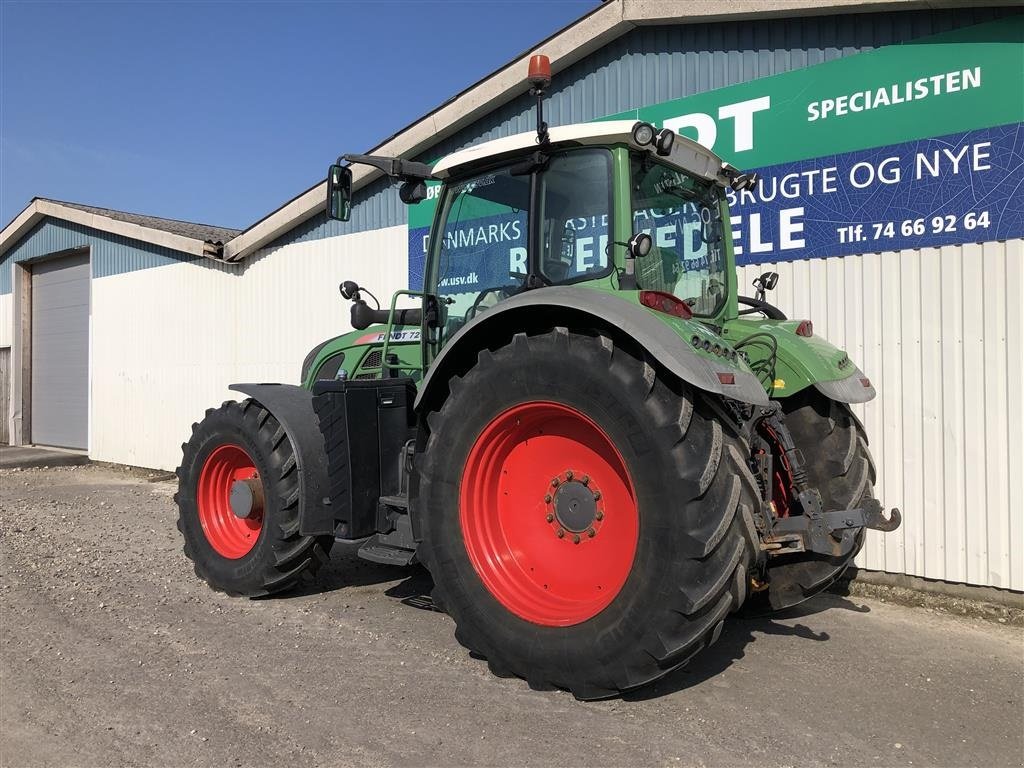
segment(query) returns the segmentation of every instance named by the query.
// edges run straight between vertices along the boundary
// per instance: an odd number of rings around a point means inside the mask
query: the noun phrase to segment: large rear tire
[[[782,401],[787,426],[803,456],[809,485],[819,490],[825,511],[858,507],[866,499],[874,498],[875,467],[869,451],[865,431],[847,405],[827,398],[812,387]],[[865,532],[862,527],[856,533],[856,546],[845,557],[837,558],[805,554],[781,557],[771,563],[769,588],[766,595],[771,609],[779,610],[796,605],[825,590],[837,580],[849,566],[863,545]]]
[[[219,408],[208,410],[202,422],[194,424],[190,440],[183,445],[183,463],[177,470],[180,486],[175,498],[179,508],[178,528],[184,538],[184,553],[194,564],[196,574],[214,589],[235,596],[257,597],[285,590],[310,577],[328,558],[333,539],[328,536],[307,536],[299,533],[298,501],[300,481],[292,445],[279,421],[258,402],[248,399],[240,403],[228,401]]]
[[[684,383],[660,374],[653,365],[601,336],[556,329],[536,336],[519,335],[497,351],[481,351],[473,368],[450,382],[451,393],[441,409],[428,416],[429,435],[420,461],[421,557],[435,580],[435,600],[455,619],[457,640],[486,659],[495,674],[520,676],[536,689],[562,688],[585,700],[612,696],[661,678],[718,638],[725,617],[744,601],[755,547],[750,513],[756,501],[756,484],[742,461],[746,451]]]

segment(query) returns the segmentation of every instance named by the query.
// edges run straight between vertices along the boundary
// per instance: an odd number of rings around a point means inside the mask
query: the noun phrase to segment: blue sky
[[[340,2],[24,2],[0,0],[0,226],[6,225],[35,195],[162,216],[244,228],[325,176],[327,165],[341,152],[363,152],[599,4],[598,0],[489,1],[423,0]]]

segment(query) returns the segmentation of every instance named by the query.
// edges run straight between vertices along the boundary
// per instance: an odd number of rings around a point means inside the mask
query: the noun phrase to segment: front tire
[[[678,667],[718,637],[724,618],[744,601],[754,550],[750,513],[757,493],[738,442],[685,384],[659,374],[650,363],[603,337],[558,329],[535,336],[519,334],[497,352],[481,351],[475,367],[450,382],[451,393],[441,409],[428,417],[429,437],[420,460],[421,556],[435,580],[435,600],[455,619],[457,640],[485,658],[495,674],[524,677],[534,689],[564,688],[583,699],[603,698],[652,682]]]
[[[819,490],[825,511],[855,508],[868,499],[874,498],[875,469],[863,428],[847,405],[827,398],[812,387],[782,401],[787,426],[797,447],[804,456],[808,485]],[[850,565],[863,546],[865,531],[862,527],[856,533],[856,544],[849,554],[841,558],[805,554],[780,557],[769,569],[770,581],[767,597],[771,608],[777,610],[794,606],[825,590],[835,582]]]
[[[214,589],[235,596],[256,597],[282,591],[311,578],[329,556],[332,537],[300,535],[298,514],[299,478],[292,445],[279,421],[259,403],[249,398],[241,403],[228,401],[219,408],[208,410],[203,421],[193,425],[192,438],[183,445],[183,463],[177,470],[179,488],[175,496],[179,509],[178,528],[184,538],[184,553],[194,564],[196,574]]]

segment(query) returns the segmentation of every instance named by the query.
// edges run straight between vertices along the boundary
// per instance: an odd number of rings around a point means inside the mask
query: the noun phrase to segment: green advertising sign
[[[739,168],[758,167],[1018,122],[1024,119],[1024,15],[902,44],[887,47],[790,72],[613,115],[603,119],[638,118],[666,127],[699,142]]]
[[[1017,189],[1024,166],[1024,14],[1008,18],[621,113],[601,119],[639,119],[670,128],[707,146],[738,168],[758,171],[762,178],[755,189],[729,195],[734,252],[741,265],[1024,237],[1024,203]],[[436,196],[409,210],[409,285],[419,285]],[[495,243],[495,259],[511,260],[511,251],[524,243]],[[676,233],[656,227],[651,236],[673,239]]]

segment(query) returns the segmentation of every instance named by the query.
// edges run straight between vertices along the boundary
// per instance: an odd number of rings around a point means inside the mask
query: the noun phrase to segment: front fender
[[[766,406],[769,402],[765,389],[742,360],[735,360],[694,349],[694,339],[706,340],[724,347],[728,344],[699,323],[661,315],[625,298],[636,294],[620,294],[580,287],[557,286],[529,291],[506,300],[471,320],[454,335],[431,365],[417,395],[416,408],[431,401],[464,364],[467,353],[475,362],[477,351],[488,346],[490,340],[522,330],[560,325],[606,329],[611,333],[629,336],[670,372],[699,389],[743,402]],[[733,375],[733,384],[722,383],[718,373]]]
[[[243,384],[231,384],[229,389],[248,395],[265,407],[281,424],[294,450],[299,481],[299,530],[304,535],[334,535],[334,515],[329,505],[330,487],[325,446],[318,420],[313,408],[311,391],[298,386],[283,384]]]

